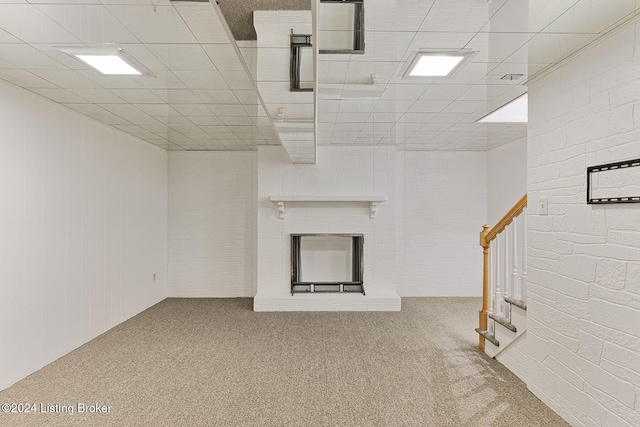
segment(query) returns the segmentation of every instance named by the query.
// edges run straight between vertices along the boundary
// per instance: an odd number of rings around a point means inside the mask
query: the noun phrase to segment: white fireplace
[[[292,164],[282,147],[260,146],[258,152],[258,200],[256,294],[254,301],[254,311],[400,311],[400,299],[396,292],[396,216],[395,147],[318,147],[318,163],[314,165]],[[296,272],[292,247],[294,240],[292,236],[300,236],[301,251]],[[358,238],[355,256],[361,263],[354,265],[354,237]]]

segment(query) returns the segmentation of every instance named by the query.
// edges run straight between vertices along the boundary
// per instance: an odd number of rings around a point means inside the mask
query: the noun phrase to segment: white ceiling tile
[[[254,126],[254,123],[252,119],[248,117],[235,117],[231,116],[229,117],[222,117],[220,118],[222,122],[224,125],[235,126]]]
[[[67,31],[61,26],[52,20],[39,10],[36,6],[27,4],[0,4],[0,28],[23,41],[29,43],[49,43],[58,44],[79,43],[80,40]]]
[[[149,45],[149,49],[169,70],[216,70],[209,57],[204,50],[199,44],[177,44],[159,44]]]
[[[31,88],[31,91],[51,100],[60,103],[86,103],[89,102],[68,90],[64,89]]]
[[[82,76],[76,70],[34,70],[33,73],[44,79],[49,81],[60,87],[71,89],[90,88],[99,88],[98,84]]]
[[[36,75],[21,69],[0,69],[0,79],[4,80],[19,86],[26,88],[58,88],[55,84]]]
[[[91,117],[104,123],[109,125],[122,124],[127,124],[132,123],[127,120],[121,117],[116,115],[110,114],[104,110],[106,114],[95,115],[91,115]]]
[[[143,87],[139,81],[146,79],[151,79],[154,77],[140,76],[103,75],[96,70],[91,69],[87,66],[85,70],[76,70],[77,73],[85,78],[94,82],[100,87],[108,89],[142,89]]]
[[[258,94],[255,90],[243,90],[237,89],[232,91],[235,96],[241,104],[246,105],[257,105],[261,104]]]
[[[191,122],[199,126],[205,126],[210,125],[208,126],[217,125],[223,125],[222,121],[218,118],[210,115],[211,116],[190,116],[189,119]]]
[[[125,26],[131,30],[139,41],[143,43],[194,43],[198,42],[173,6],[151,5],[129,5],[119,4],[107,6],[110,12],[114,14]]]
[[[211,141],[211,142],[215,141],[208,133],[202,132],[187,132],[183,134],[188,138],[193,140],[201,144],[205,141]]]
[[[529,0],[493,0],[489,6],[491,18],[481,29],[482,32],[505,32],[510,33],[529,32],[529,25],[528,14],[523,12],[529,10]]]
[[[313,118],[313,93],[289,91],[289,31],[311,31],[310,11],[281,11],[257,12],[254,21],[259,34],[258,41],[238,43],[247,54],[243,59],[254,75],[248,74],[216,10],[210,3],[172,2],[168,0],[103,0],[105,7],[96,0],[39,0],[35,6],[18,0],[13,5],[0,0],[0,77],[104,122],[168,150],[252,150],[256,144],[280,144],[280,138],[296,161],[313,161],[312,134],[291,132],[279,136],[269,118],[276,117],[282,107],[288,120]],[[640,1],[622,0],[616,3],[588,0],[558,0],[532,3],[522,0],[397,0],[366,3],[366,49],[363,55],[321,55],[318,60],[318,80],[323,83],[369,84],[373,73],[387,89],[378,100],[347,99],[319,100],[317,135],[322,144],[343,145],[401,144],[399,150],[483,150],[505,144],[526,134],[526,126],[474,124],[474,119],[527,91],[521,82],[498,80],[506,73],[519,73],[530,76],[593,40],[593,35],[574,32],[596,32],[635,11]],[[55,50],[54,46],[79,46],[105,42],[117,43],[158,77],[103,76],[72,57]],[[420,48],[457,49],[465,47],[479,52],[453,78],[404,79],[396,75],[411,52]],[[532,40],[528,22],[548,32]],[[530,3],[529,20],[522,12],[524,3]],[[253,75],[261,79],[257,83],[261,95],[255,93]],[[32,45],[15,38],[21,35],[30,38]],[[261,52],[256,46],[272,46]]]
[[[207,104],[234,104],[238,103],[238,100],[234,94],[234,91],[230,90],[199,90],[194,93],[200,101]],[[255,97],[255,92],[251,91],[249,92],[253,93]]]
[[[415,33],[415,37],[411,40],[409,45],[405,49],[402,59],[407,60],[411,52],[417,51],[420,49],[431,49],[458,50],[464,48],[471,41],[475,34],[475,32],[440,32],[423,31]]]
[[[193,90],[206,89],[223,89],[228,90],[229,88],[219,71],[209,71],[175,70],[174,72],[176,75],[185,85]]]
[[[159,104],[165,102],[157,96],[151,91],[146,89],[112,89],[111,91],[118,96],[127,102],[135,104]]]
[[[194,124],[188,119],[182,116],[154,116],[153,118],[158,121],[169,126],[190,126]]]
[[[0,29],[0,43],[18,43],[21,41],[20,40],[6,31],[2,29]]]
[[[136,37],[112,14],[103,6],[99,4],[40,4],[36,7],[43,13],[83,43],[89,44],[108,43],[133,43],[137,42]]]
[[[489,17],[488,3],[474,0],[442,0],[434,2],[420,28],[421,31],[470,32],[477,32],[484,26]]]
[[[167,70],[153,70],[154,77],[150,77],[146,76],[137,80],[140,85],[148,89],[187,89],[183,82],[172,72]]]
[[[179,133],[184,135],[186,133],[198,133],[202,131],[198,126],[192,124],[188,124],[182,125],[175,124],[170,126],[171,130]]]
[[[162,90],[158,89],[156,90],[151,90],[154,94],[165,102],[169,104],[178,103],[188,104],[189,103],[198,103],[199,99],[194,92],[194,91],[186,89],[168,89]]]
[[[173,2],[174,6],[191,31],[200,43],[230,43],[230,38],[213,8],[209,2],[205,2],[198,4]]]
[[[162,116],[167,117],[171,116],[178,117],[182,116],[178,111],[171,106],[163,103],[161,104],[155,103],[157,104],[134,104],[134,106],[146,114],[153,116]]]
[[[102,107],[107,110],[111,113],[123,117],[127,117],[131,119],[139,116],[144,113],[138,109],[134,106],[129,104],[102,104]]]
[[[234,89],[238,89],[242,90],[253,89],[254,85],[252,81],[249,77],[245,72],[239,72],[235,70],[220,70],[220,73],[225,81],[229,88]]]
[[[185,104],[171,103],[172,107],[179,112],[182,116],[201,116],[214,115],[211,111],[206,105],[201,103],[193,104],[194,103],[189,104]]]
[[[64,104],[65,106],[83,114],[91,116],[110,116],[110,112],[99,106],[92,104],[85,104],[87,103],[79,104],[74,104],[70,103],[68,104]]]
[[[62,70],[67,68],[67,67],[39,50],[27,44],[4,43],[6,44],[0,44],[0,58],[15,65],[18,68],[30,70],[45,69],[57,69]]]
[[[244,70],[243,66],[237,52],[231,44],[203,44],[202,47],[205,51],[218,70]]]
[[[155,122],[148,123],[141,126],[143,128],[148,131],[158,134],[159,133],[164,133],[168,132],[170,128],[167,125],[160,122],[156,120]]]
[[[428,87],[420,97],[421,100],[450,100],[455,99],[466,91],[470,89],[474,85],[466,84],[438,84],[434,83]]]
[[[431,120],[436,123],[456,123],[460,122],[469,116],[465,113],[440,113]]]
[[[431,113],[435,113],[443,111],[450,103],[452,101],[446,100],[429,100],[427,101],[417,101],[410,106],[407,111],[411,113],[424,113],[426,112]]]
[[[445,108],[442,111],[446,113],[465,113],[470,114],[474,112],[483,106],[486,105],[486,101],[480,100],[455,100]]]
[[[232,116],[241,117],[247,116],[244,108],[240,105],[216,104],[208,104],[208,108],[218,117],[228,116]]]
[[[533,34],[527,33],[490,33],[479,33],[468,43],[467,48],[479,52],[471,58],[471,62],[493,62],[498,63],[503,61],[521,48],[532,38]]]
[[[106,103],[126,103],[123,99],[119,97],[109,90],[107,89],[77,88],[73,88],[69,90],[76,95],[82,98],[88,102],[99,104]]]

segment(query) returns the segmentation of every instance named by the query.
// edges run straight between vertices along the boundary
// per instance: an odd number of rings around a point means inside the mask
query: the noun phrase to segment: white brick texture
[[[640,151],[640,72],[639,26],[637,22],[619,30],[529,86],[528,186],[529,202],[529,267],[528,354],[521,356],[520,365],[531,366],[527,376],[529,388],[573,425],[598,426],[611,425],[640,426],[640,303],[639,294],[640,226],[640,205],[586,205],[586,168],[593,165],[638,158]],[[538,199],[548,197],[548,216],[541,216],[537,210]],[[618,187],[630,184],[620,181]]]
[[[169,295],[176,297],[252,297],[255,293],[254,283],[255,245],[255,219],[256,201],[255,192],[256,152],[199,153],[195,152],[170,152],[169,157],[169,253],[168,257]]]
[[[395,290],[400,279],[396,270],[396,147],[318,147],[318,163],[314,165],[292,164],[282,147],[265,147],[258,147],[258,228],[257,293],[254,303],[254,310],[261,311],[309,310],[400,310],[400,300]],[[306,295],[290,295],[291,264],[290,233],[364,233],[364,284],[366,296],[360,294]],[[269,201],[269,197],[278,195],[293,196],[343,196],[384,195],[388,199],[379,206],[374,220],[369,217],[369,204],[361,202],[317,203],[286,203],[284,219],[280,219],[276,205]]]
[[[482,250],[479,244],[478,236],[487,218],[487,158],[485,152],[398,152],[398,159],[398,269],[401,273],[401,284],[398,291],[401,296],[480,296],[482,291]]]

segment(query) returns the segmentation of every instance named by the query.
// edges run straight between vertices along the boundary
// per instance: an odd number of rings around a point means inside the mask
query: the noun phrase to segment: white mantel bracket
[[[373,195],[371,196],[270,196],[269,200],[277,205],[280,220],[284,218],[285,203],[298,202],[367,202],[370,206],[370,218],[375,220],[377,209],[379,204],[387,200],[386,196]]]

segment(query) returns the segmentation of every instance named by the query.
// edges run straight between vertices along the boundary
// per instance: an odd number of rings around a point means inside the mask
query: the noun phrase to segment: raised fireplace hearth
[[[325,233],[321,234],[291,234],[291,263],[292,267],[291,282],[291,294],[302,293],[361,293],[365,295],[363,277],[363,260],[364,238],[363,234],[336,234]]]

